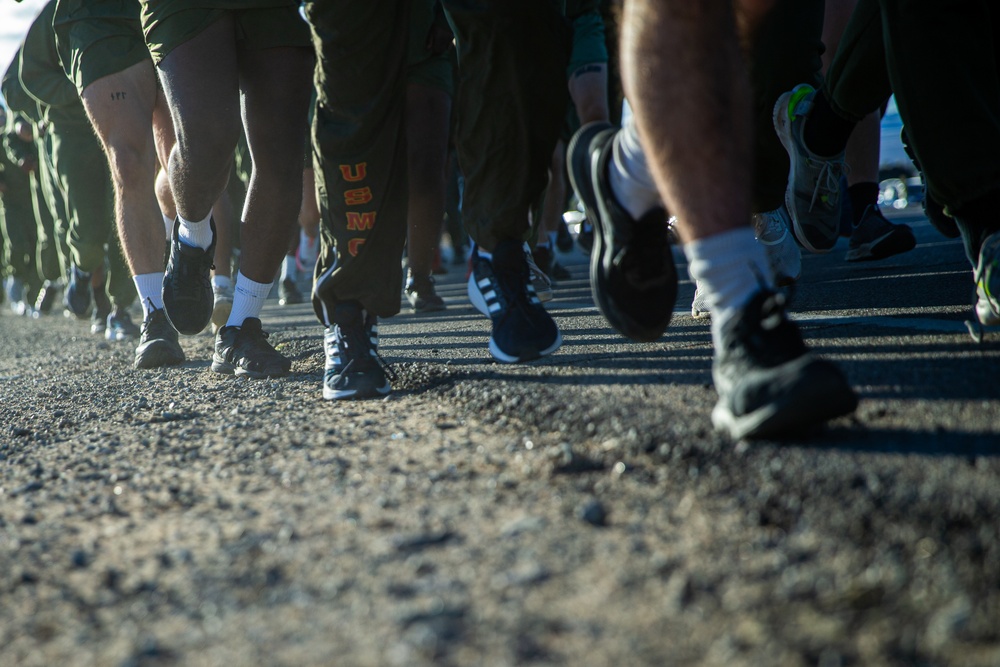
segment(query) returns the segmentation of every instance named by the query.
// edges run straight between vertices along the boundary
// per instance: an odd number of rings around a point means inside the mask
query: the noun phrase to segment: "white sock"
[[[165,237],[168,241],[171,239],[175,220],[169,217],[165,214],[161,214],[164,222],[165,232]]]
[[[751,297],[763,288],[773,288],[774,280],[765,250],[755,239],[753,229],[748,226],[697,240],[684,245],[684,251],[689,263],[688,269],[692,279],[698,281],[700,289],[705,291],[709,303],[713,344],[719,349],[723,325],[728,322]]]
[[[230,276],[215,275],[211,278],[213,289],[228,290],[231,286],[232,282]]]
[[[297,268],[294,256],[286,255],[283,260],[281,269],[280,280],[284,281],[284,280],[288,279],[295,281],[297,277]]]
[[[206,249],[210,246],[213,239],[213,235],[210,223],[211,213],[207,217],[200,221],[189,221],[178,215],[179,225],[179,229],[178,234],[180,241],[189,246]]]
[[[241,326],[246,318],[251,317],[258,318],[272,287],[272,283],[259,283],[248,278],[239,271],[235,285],[233,307],[225,326]]]
[[[622,129],[616,134],[613,144],[613,158],[609,164],[609,184],[617,202],[636,220],[641,219],[643,215],[653,208],[660,205],[661,200],[648,166],[644,152],[640,143],[636,123],[631,113],[627,113],[623,120]]]
[[[148,318],[152,309],[163,309],[162,293],[163,273],[149,273],[147,274],[134,275],[133,279],[143,311],[144,320]]]

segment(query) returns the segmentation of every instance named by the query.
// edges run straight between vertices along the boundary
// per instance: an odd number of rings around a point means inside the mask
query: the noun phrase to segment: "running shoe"
[[[591,253],[590,274],[592,292],[596,304],[611,326],[627,337],[639,341],[653,341],[659,338],[669,325],[676,300],[678,279],[670,243],[667,217],[663,208],[655,208],[636,221],[615,200],[608,181],[608,171],[616,131],[607,122],[590,123],[577,131],[569,145],[569,171],[573,187],[585,208],[587,217],[594,229],[594,247]]]
[[[404,290],[407,299],[415,313],[422,313],[442,311],[446,309],[446,305],[441,297],[436,293],[433,276],[417,279],[408,271],[406,282]]]
[[[692,317],[696,319],[709,319],[711,316],[707,294],[696,281],[696,287],[692,302],[691,311]]]
[[[389,395],[391,387],[387,374],[389,369],[378,354],[378,330],[377,317],[363,310],[356,301],[338,303],[333,309],[333,324],[324,331],[325,372],[324,376],[323,399],[330,400],[375,398]]]
[[[849,248],[845,256],[846,261],[861,261],[882,259],[911,250],[916,246],[916,240],[912,230],[908,225],[894,223],[885,218],[877,206],[869,205],[865,210],[862,218],[850,235]]]
[[[106,321],[105,336],[106,340],[114,342],[122,342],[128,340],[133,340],[141,338],[141,330],[132,320],[130,316],[126,310],[121,308],[114,308],[107,317]]]
[[[472,267],[467,288],[470,301],[481,312],[489,316],[493,325],[488,348],[493,357],[503,363],[515,363],[533,360],[554,353],[561,345],[562,339],[558,326],[542,305],[536,294],[530,278],[527,257],[522,243],[513,240],[498,242],[490,261],[474,252],[472,259]]]
[[[978,262],[974,272],[977,299],[976,312],[979,322],[985,326],[993,326],[1000,325],[1000,232],[995,232],[986,238],[981,246]]]
[[[544,302],[550,301],[553,297],[553,284],[548,274],[536,263],[529,245],[525,242],[523,246],[531,283],[535,293],[539,301]]]
[[[279,301],[279,305],[283,306],[299,304],[303,303],[303,297],[294,280],[290,278],[284,278],[279,283],[278,287]]]
[[[64,296],[64,305],[70,313],[80,319],[84,318],[90,309],[92,297],[91,273],[81,271],[77,266],[71,266],[69,280]]]
[[[854,411],[857,405],[857,398],[841,371],[832,363],[817,357],[808,350],[796,326],[786,317],[783,294],[761,289],[723,328],[713,364],[713,378],[719,399],[711,415],[715,429],[728,433],[733,439],[782,437],[798,433]]]
[[[233,287],[231,283],[225,286],[213,284],[213,310],[211,318],[211,328],[213,335],[217,334],[218,330],[226,324],[232,310],[234,295]]]
[[[36,312],[43,315],[51,313],[53,307],[62,291],[62,285],[60,281],[55,281],[45,280],[36,298],[35,307]]]
[[[20,315],[24,313],[24,284],[21,279],[13,276],[8,276],[4,281],[4,289],[7,301],[13,313]]]
[[[178,342],[178,333],[169,322],[163,309],[153,308],[143,322],[138,345],[135,352],[134,367],[138,369],[149,369],[180,364],[185,360],[185,355]]]
[[[286,375],[290,371],[291,361],[273,348],[267,340],[270,335],[262,330],[261,321],[257,318],[247,317],[240,326],[222,326],[216,335],[215,347],[211,368],[216,373],[254,378],[280,377]]]
[[[93,335],[106,335],[107,329],[108,319],[112,311],[112,305],[106,292],[102,288],[95,291],[93,295],[94,299],[94,308],[91,314],[91,325],[90,330]]]
[[[773,123],[779,138],[789,156],[790,166],[785,203],[791,218],[793,231],[800,243],[810,252],[824,253],[833,249],[839,237],[841,214],[841,177],[846,173],[845,152],[829,157],[821,157],[811,152],[805,145],[803,139],[804,124],[813,104],[816,92],[811,86],[801,84],[779,97],[773,110]]]
[[[775,210],[753,215],[753,226],[756,239],[765,249],[777,286],[785,286],[792,284],[801,277],[801,252],[790,230],[790,222],[787,210],[784,205]]]
[[[536,246],[532,251],[532,257],[534,262],[549,278],[553,282],[561,280],[570,280],[572,276],[557,260],[551,247],[547,246]]]
[[[179,333],[186,335],[194,335],[199,333],[209,325],[214,307],[214,301],[210,275],[210,271],[214,268],[213,261],[217,236],[214,220],[209,219],[213,238],[211,244],[206,250],[185,244],[179,238],[179,220],[175,220],[170,243],[170,251],[163,280],[162,293],[164,309],[170,322]]]

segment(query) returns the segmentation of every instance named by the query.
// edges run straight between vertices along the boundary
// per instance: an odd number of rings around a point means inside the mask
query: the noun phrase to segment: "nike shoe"
[[[865,210],[862,218],[850,235],[849,248],[845,256],[846,261],[862,261],[882,259],[911,250],[916,246],[916,240],[912,230],[908,225],[894,223],[885,218],[877,206],[869,205]]]
[[[803,139],[803,128],[817,92],[810,86],[801,84],[778,98],[773,111],[773,124],[780,140],[789,155],[790,165],[785,201],[796,238],[809,252],[822,253],[832,250],[838,240],[841,217],[841,178],[846,169],[844,152],[828,157],[821,157],[811,152],[805,145]]]

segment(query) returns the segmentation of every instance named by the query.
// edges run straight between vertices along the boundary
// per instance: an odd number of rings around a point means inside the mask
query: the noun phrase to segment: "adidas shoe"
[[[179,333],[187,335],[194,335],[199,333],[209,325],[214,307],[213,293],[210,279],[217,236],[214,220],[210,220],[210,225],[213,236],[210,246],[206,249],[189,246],[179,240],[179,220],[175,220],[171,238],[169,255],[163,280],[162,293],[164,309],[170,322]]]
[[[514,363],[532,360],[551,354],[560,347],[562,340],[558,326],[542,305],[536,294],[530,278],[527,257],[522,243],[515,241],[500,241],[493,252],[491,261],[474,253],[468,287],[469,300],[481,312],[490,316],[492,327],[489,348],[492,357],[504,363]]]
[[[134,367],[138,369],[149,369],[180,364],[185,360],[185,355],[178,342],[178,333],[170,323],[162,309],[152,309],[143,322],[138,345],[135,352]]]
[[[713,423],[717,430],[726,431],[733,439],[782,437],[819,425],[828,420],[851,413],[857,407],[857,398],[841,372],[834,364],[814,356],[803,342],[798,329],[787,317],[784,310],[784,296],[762,289],[723,327],[721,345],[716,351],[713,367],[713,378],[719,399],[712,413]]]
[[[790,285],[801,277],[801,252],[790,230],[791,224],[786,207],[782,206],[775,210],[753,215],[753,226],[756,239],[765,249],[777,285],[782,286]]]
[[[255,378],[278,377],[287,375],[291,367],[291,361],[273,348],[267,340],[270,335],[262,330],[261,321],[257,318],[247,317],[240,326],[222,326],[216,335],[215,347],[211,369],[217,373]]]
[[[391,388],[387,374],[388,368],[378,354],[378,330],[377,317],[363,310],[358,302],[344,302],[334,306],[332,319],[335,323],[324,331],[325,368],[323,390],[323,399],[330,400],[375,398],[390,394]]]
[[[667,217],[663,208],[655,208],[636,221],[615,200],[608,181],[608,171],[616,131],[607,123],[599,122],[585,125],[573,136],[568,151],[570,176],[574,190],[586,209],[587,217],[594,229],[594,242],[590,266],[591,289],[597,306],[612,327],[627,337],[639,341],[653,341],[660,337],[669,325],[676,300],[678,280],[670,243]]]
[[[114,308],[108,316],[106,320],[105,337],[107,341],[118,342],[139,339],[141,335],[141,330],[133,322],[130,316],[126,310],[122,308]]]
[[[862,218],[850,235],[849,248],[845,256],[846,261],[861,261],[882,259],[911,250],[916,246],[916,240],[911,228],[905,224],[896,224],[885,218],[877,206],[869,205],[865,210]]]
[[[773,124],[780,140],[789,155],[790,165],[785,201],[792,223],[792,227],[798,241],[810,252],[821,253],[830,251],[838,241],[841,216],[841,176],[847,173],[844,152],[828,158],[821,157],[811,152],[805,145],[803,139],[803,128],[817,92],[810,86],[801,84],[779,97],[773,110]]]

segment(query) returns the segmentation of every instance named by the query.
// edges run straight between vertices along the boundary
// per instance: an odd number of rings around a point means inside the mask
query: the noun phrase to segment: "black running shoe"
[[[303,303],[303,297],[294,280],[290,278],[285,278],[280,281],[278,286],[279,300],[279,305],[283,306],[299,304]]]
[[[327,328],[324,333],[325,368],[323,394],[325,400],[361,399],[381,397],[390,394],[391,386],[387,375],[388,367],[378,355],[378,332],[377,317],[364,311],[357,302],[343,302],[333,307],[333,326]]]
[[[869,205],[865,210],[862,218],[850,235],[849,248],[845,257],[846,261],[862,261],[882,259],[911,250],[916,246],[916,240],[911,228],[905,224],[892,222],[885,218],[876,205]]]
[[[257,318],[246,318],[240,326],[223,326],[217,333],[211,369],[217,373],[255,378],[278,377],[284,376],[290,371],[291,361],[273,348],[267,341],[268,334],[262,330],[261,321]]]
[[[213,237],[211,245],[206,249],[196,248],[179,241],[179,220],[175,220],[170,245],[170,253],[167,263],[162,285],[162,295],[165,311],[171,323],[180,334],[194,335],[199,333],[209,325],[214,305],[214,300],[210,277],[210,271],[214,268],[213,263],[216,240],[214,220],[209,219]]]
[[[407,279],[404,291],[407,299],[415,313],[421,313],[442,311],[446,309],[446,305],[443,300],[436,292],[434,285],[434,279],[430,276],[419,279],[408,273]]]
[[[713,377],[719,399],[712,413],[714,428],[728,433],[734,439],[784,437],[817,426],[831,419],[853,412],[857,405],[857,398],[841,371],[832,363],[814,356],[805,345],[795,324],[788,319],[784,310],[784,296],[763,289],[755,295],[736,316],[723,326],[721,348],[716,351],[713,367]]]
[[[90,308],[92,297],[92,291],[91,282],[92,274],[80,270],[75,266],[71,266],[69,281],[64,296],[64,305],[69,312],[80,319],[85,318]]]
[[[615,200],[608,182],[608,165],[613,153],[612,146],[616,131],[608,123],[598,122],[586,125],[575,134],[568,149],[570,175],[573,187],[585,208],[587,217],[594,229],[594,246],[591,256],[590,272],[592,293],[596,304],[609,323],[626,337],[639,341],[653,341],[659,338],[669,325],[676,300],[678,279],[670,244],[667,216],[663,208],[655,208],[636,221]]]
[[[134,367],[138,369],[149,369],[180,364],[185,360],[185,355],[178,342],[178,334],[169,321],[163,309],[152,309],[149,315],[143,322],[138,345],[135,352]]]
[[[518,241],[501,241],[492,252],[492,262],[474,252],[472,259],[472,271],[469,278],[468,291],[470,300],[479,311],[488,314],[492,322],[492,332],[489,341],[489,351],[494,358],[504,363],[515,363],[533,360],[554,353],[561,345],[562,339],[558,326],[539,301],[531,282],[526,254],[522,243]]]

